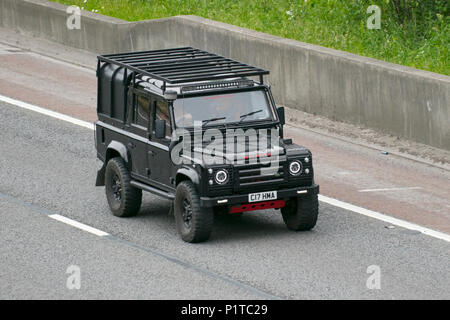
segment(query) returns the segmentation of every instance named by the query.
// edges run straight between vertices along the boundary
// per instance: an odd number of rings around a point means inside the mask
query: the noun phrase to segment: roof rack
[[[136,75],[144,75],[159,80],[163,81],[163,90],[164,92],[167,84],[175,84],[190,83],[198,81],[213,80],[241,77],[258,76],[261,84],[263,83],[263,75],[269,74],[269,71],[252,66],[202,50],[191,47],[182,47],[178,48],[115,54],[110,54],[98,56],[98,71],[100,68],[101,62],[105,62],[120,66],[125,68],[133,73],[134,84]]]

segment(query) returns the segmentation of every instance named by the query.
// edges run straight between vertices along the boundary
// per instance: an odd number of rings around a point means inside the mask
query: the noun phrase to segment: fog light
[[[209,180],[209,185],[213,185],[213,180]]]
[[[305,174],[309,174],[309,172],[310,172],[308,168],[305,169]]]

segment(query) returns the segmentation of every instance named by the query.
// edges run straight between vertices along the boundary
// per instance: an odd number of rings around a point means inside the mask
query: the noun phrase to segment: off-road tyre
[[[105,172],[105,188],[107,200],[110,208],[113,214],[118,217],[130,217],[138,214],[142,201],[142,190],[131,185],[131,178],[129,173],[122,158],[116,157],[108,161]]]
[[[301,196],[293,198],[286,202],[286,206],[281,209],[282,216],[285,223],[288,229],[295,231],[304,231],[311,230],[316,224],[318,216],[318,198],[317,194],[313,195]]]
[[[209,239],[213,225],[214,217],[212,208],[200,207],[200,199],[195,187],[191,181],[182,181],[177,187],[174,202],[174,212],[175,220],[178,232],[183,240],[190,243],[196,243],[205,241]]]

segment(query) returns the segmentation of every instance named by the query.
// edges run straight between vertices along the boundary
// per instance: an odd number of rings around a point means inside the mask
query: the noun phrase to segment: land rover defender
[[[284,221],[288,228],[296,231],[313,229],[317,221],[319,185],[315,185],[311,151],[283,137],[283,126],[285,122],[284,108],[276,106],[269,86],[263,82],[268,71],[192,47],[102,55],[98,57],[97,75],[98,79],[98,120],[95,124],[95,139],[97,156],[104,163],[97,174],[96,185],[105,187],[108,204],[113,214],[120,217],[135,216],[140,209],[143,191],[171,200],[177,229],[182,239],[188,242],[200,242],[209,239],[215,214],[219,212],[234,215],[249,211],[272,209],[280,210]]]

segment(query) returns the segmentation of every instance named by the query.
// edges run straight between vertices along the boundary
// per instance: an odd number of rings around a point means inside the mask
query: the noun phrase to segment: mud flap
[[[98,170],[97,175],[96,182],[95,186],[104,186],[105,184],[105,175],[106,167],[104,164],[100,170]]]

